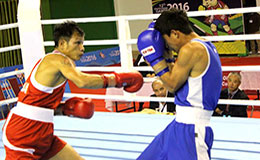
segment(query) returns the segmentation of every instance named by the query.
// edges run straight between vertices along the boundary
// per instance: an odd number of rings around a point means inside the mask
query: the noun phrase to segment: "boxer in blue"
[[[154,24],[150,24],[148,29],[144,31],[139,35],[137,44],[140,52],[153,68],[157,76],[159,76],[169,91],[175,93],[176,115],[175,119],[160,133],[153,140],[137,159],[140,160],[207,160],[211,159],[210,152],[213,142],[213,132],[210,126],[210,118],[218,102],[222,85],[222,73],[220,60],[215,46],[210,42],[202,38],[193,31],[190,25],[186,12],[181,10],[174,9],[169,11],[164,11],[159,17]],[[178,53],[177,61],[173,64],[169,65],[166,59],[170,53],[166,52],[166,44],[169,50],[173,50]]]

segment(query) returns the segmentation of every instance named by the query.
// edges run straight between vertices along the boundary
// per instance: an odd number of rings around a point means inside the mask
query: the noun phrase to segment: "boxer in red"
[[[84,40],[84,33],[75,22],[68,21],[66,22],[55,26],[54,31],[55,50],[42,58],[36,64],[19,94],[17,106],[12,109],[9,114],[3,127],[3,141],[6,152],[6,160],[16,160],[20,159],[33,160],[40,159],[44,160],[48,159],[55,160],[76,160],[83,159],[71,146],[53,134],[53,115],[54,111],[60,103],[64,92],[66,81],[69,80],[76,84],[80,88],[91,88],[122,87],[129,92],[136,92],[142,87],[143,81],[142,75],[138,72],[134,72],[114,73],[101,75],[95,74],[89,74],[83,73],[76,69],[74,61],[80,59],[84,52],[84,48],[83,44]],[[77,113],[77,110],[71,113]]]

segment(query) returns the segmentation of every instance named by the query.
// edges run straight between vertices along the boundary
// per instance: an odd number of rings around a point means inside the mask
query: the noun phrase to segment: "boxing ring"
[[[79,152],[81,156],[89,160],[135,160],[138,156],[152,140],[154,136],[164,129],[168,123],[170,123],[174,118],[174,116],[164,115],[153,115],[130,113],[117,113],[95,112],[94,116],[89,120],[77,118],[72,118],[65,116],[55,116],[54,120],[55,128],[55,134],[70,144]],[[260,160],[260,119],[224,118],[212,117],[211,123],[214,133],[214,141],[212,151],[212,160]],[[0,159],[4,159],[5,153],[2,141],[0,141]],[[1,128],[4,122],[0,120],[0,126]],[[2,133],[0,132],[0,137]]]
[[[164,115],[157,115],[130,113],[117,113],[95,112],[93,117],[89,120],[79,118],[63,116],[54,116],[54,126],[55,134],[74,147],[81,156],[89,160],[135,160],[139,155],[160,131],[162,131],[174,118],[174,116]],[[212,151],[212,160],[260,160],[260,119],[248,118],[230,118],[212,117],[211,121],[211,125],[214,132],[214,141]],[[135,69],[141,71],[153,70],[149,67],[133,67],[132,60],[132,45],[137,43],[137,39],[131,39],[129,26],[128,22],[132,20],[148,20],[157,18],[159,15],[154,14],[150,15],[138,15],[109,17],[89,18],[62,19],[50,20],[42,20],[39,22],[43,25],[63,23],[66,20],[72,20],[78,23],[105,22],[116,21],[118,25],[118,39],[112,40],[84,41],[84,45],[107,45],[116,44],[120,45],[121,67],[93,67],[89,68],[83,67],[77,67],[82,71],[104,71],[127,70]],[[82,97],[88,97],[94,99],[105,99],[123,101],[166,101],[173,102],[173,99],[153,97],[136,96],[135,94],[124,93],[124,95],[110,96],[112,95],[103,95],[83,94],[65,93],[63,98],[68,98],[77,96]],[[247,13],[250,12],[260,12],[260,7],[246,8],[210,11],[188,12],[189,17],[221,14]],[[252,35],[212,36],[214,37],[207,36],[206,38],[212,41],[229,40],[245,40],[260,39],[260,34]],[[260,71],[260,66],[229,66],[223,67],[223,71]],[[218,104],[234,104],[260,106],[260,101],[244,100],[220,100]],[[2,131],[0,131],[0,159],[4,159],[5,155],[5,151],[3,147],[2,138]],[[0,48],[0,52],[4,52],[9,50],[24,49],[21,45]],[[0,77],[4,77],[21,73],[26,72],[26,65],[24,70],[16,71],[0,75]],[[0,30],[18,27],[21,26],[17,23],[0,26]],[[0,105],[16,102],[17,98],[0,101]],[[44,42],[43,45],[48,46],[53,46],[55,42]],[[1,120],[0,127],[2,128],[5,120]],[[145,82],[150,81],[147,78]]]

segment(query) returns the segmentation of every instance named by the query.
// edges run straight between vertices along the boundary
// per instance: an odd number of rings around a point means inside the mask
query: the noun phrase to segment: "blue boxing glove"
[[[154,22],[152,22],[149,26],[149,28],[141,33],[138,37],[137,45],[140,53],[141,53],[146,61],[148,61],[155,71],[156,75],[161,76],[165,73],[169,72],[169,69],[163,56],[165,49],[165,45],[164,40],[162,36],[159,31],[158,31],[153,28],[154,26]]]
[[[152,28],[153,29],[155,25],[155,21],[154,21],[150,23],[148,27],[148,29]]]

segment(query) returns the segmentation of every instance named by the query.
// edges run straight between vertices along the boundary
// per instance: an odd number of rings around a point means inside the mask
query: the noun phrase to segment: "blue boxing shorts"
[[[141,154],[136,160],[207,160],[211,159],[210,152],[213,142],[213,131],[209,125],[211,114],[212,116],[212,111],[202,110],[204,109],[191,107],[176,106],[176,117],[162,132],[158,134],[145,150]]]

